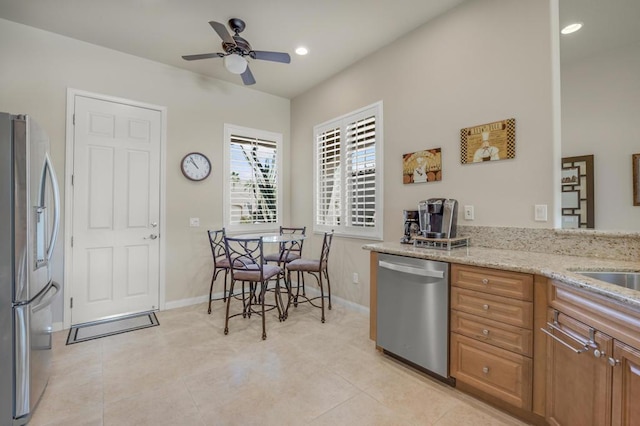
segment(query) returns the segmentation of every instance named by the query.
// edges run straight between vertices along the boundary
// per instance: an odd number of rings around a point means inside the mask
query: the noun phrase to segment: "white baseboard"
[[[206,303],[208,300],[208,295],[204,295],[198,297],[186,299],[176,300],[178,301],[165,302],[165,308],[166,310],[178,308],[185,307],[202,303]],[[218,293],[214,293],[212,297],[217,298],[219,297],[222,298],[223,294],[222,292]]]
[[[336,296],[332,295],[332,303],[340,305],[354,311],[369,315],[370,313],[370,308],[356,303]],[[319,297],[320,293],[319,289],[311,286],[306,286],[305,291],[314,295]]]
[[[207,295],[194,298],[184,299],[165,303],[165,310],[185,307],[202,303],[206,303],[208,299]],[[354,311],[369,315],[370,311],[369,307],[364,306],[356,303],[336,296],[332,296],[332,303],[340,305]],[[319,289],[307,285],[306,292],[311,293],[315,296],[320,294]],[[213,293],[213,298],[222,298],[223,292]]]

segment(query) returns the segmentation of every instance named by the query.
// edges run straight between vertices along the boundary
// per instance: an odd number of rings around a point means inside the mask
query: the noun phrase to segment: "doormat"
[[[66,345],[77,343],[132,331],[160,325],[154,312],[146,312],[146,313],[131,315],[103,321],[75,326],[71,327],[67,340]]]

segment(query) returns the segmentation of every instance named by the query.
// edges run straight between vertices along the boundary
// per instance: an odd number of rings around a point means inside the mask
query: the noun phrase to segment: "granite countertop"
[[[621,261],[601,258],[563,255],[478,247],[470,247],[454,248],[449,251],[427,248],[416,247],[395,242],[365,244],[362,249],[383,253],[462,264],[495,268],[505,270],[541,275],[607,298],[622,303],[640,311],[640,291],[629,289],[577,274],[573,271],[605,271],[640,272],[640,261]]]

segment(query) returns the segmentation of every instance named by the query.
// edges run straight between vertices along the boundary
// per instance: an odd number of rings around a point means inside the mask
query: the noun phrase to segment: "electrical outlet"
[[[189,223],[190,227],[199,227],[200,225],[200,219],[197,217],[191,217]]]
[[[474,206],[472,205],[465,205],[464,208],[464,219],[467,220],[474,220]]]
[[[535,205],[535,210],[534,217],[535,221],[541,221],[546,222],[547,220],[547,205]]]
[[[354,272],[352,276],[352,280],[354,284],[358,284],[359,282],[359,274],[355,272]]]

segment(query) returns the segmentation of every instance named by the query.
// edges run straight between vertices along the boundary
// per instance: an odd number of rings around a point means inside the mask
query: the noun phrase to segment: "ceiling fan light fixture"
[[[305,47],[301,46],[295,49],[295,51],[296,54],[301,56],[309,54],[308,53],[308,49]]]
[[[584,23],[578,22],[575,23],[573,23],[566,26],[561,30],[561,34],[565,35],[573,33],[581,29]]]
[[[243,57],[239,55],[234,53],[224,57],[224,65],[227,70],[232,73],[237,74],[243,74],[246,70],[248,65],[247,60]]]

